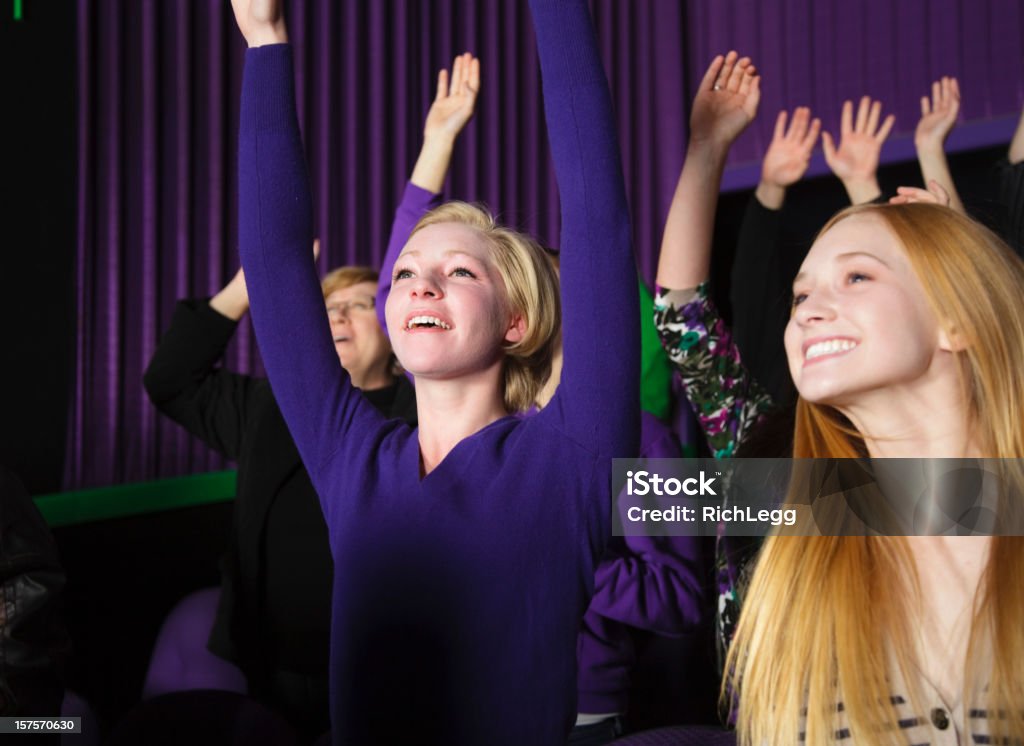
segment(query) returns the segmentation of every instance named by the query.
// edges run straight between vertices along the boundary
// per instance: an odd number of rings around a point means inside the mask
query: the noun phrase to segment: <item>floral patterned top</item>
[[[662,344],[680,376],[687,392],[687,397],[698,418],[715,458],[731,458],[741,441],[774,405],[772,398],[750,375],[743,366],[731,333],[709,297],[709,284],[705,282],[691,290],[660,290],[655,302],[655,322]]]
[[[744,368],[732,335],[709,296],[709,283],[705,282],[692,290],[659,289],[654,306],[655,323],[663,346],[682,380],[687,398],[697,417],[715,458],[731,458],[744,439],[775,407],[771,397]],[[742,589],[746,586],[753,563],[749,561],[760,546],[761,538],[724,536],[720,525],[716,548],[715,572],[718,591],[716,634],[720,665],[733,635],[741,604]]]

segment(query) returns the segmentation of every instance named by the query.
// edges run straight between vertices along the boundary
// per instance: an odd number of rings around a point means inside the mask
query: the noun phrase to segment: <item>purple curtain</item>
[[[762,75],[762,97],[758,119],[735,145],[724,180],[725,190],[756,185],[760,174],[760,157],[770,140],[777,111],[801,105],[810,106],[827,131],[838,134],[841,102],[867,94],[882,101],[885,113],[896,113],[896,125],[882,153],[882,163],[914,159],[913,133],[920,115],[920,97],[930,93],[931,82],[946,74],[958,77],[963,100],[960,119],[947,144],[949,152],[1009,142],[1017,122],[1024,85],[1024,5],[1015,0],[740,0],[689,0],[686,4],[688,81],[695,86],[710,58],[721,49],[736,48],[754,59]],[[829,172],[819,149],[809,169],[809,176]]]
[[[226,462],[157,414],[142,391],[141,376],[178,298],[213,295],[237,269],[235,140],[243,45],[226,2],[175,0],[78,0],[79,147],[76,369],[64,480],[67,490],[224,468]],[[964,93],[963,122],[950,140],[954,149],[1008,140],[1019,109],[1024,14],[1015,0],[657,0],[592,0],[595,19],[616,104],[639,266],[646,279],[653,279],[661,228],[683,159],[690,96],[712,54],[735,47],[754,57],[764,75],[761,117],[733,150],[725,188],[749,186],[758,180],[759,160],[779,108],[808,104],[835,131],[842,99],[872,93],[898,114],[897,127],[884,159],[910,158],[920,97],[940,74],[959,75]],[[552,246],[557,239],[557,200],[544,137],[538,67],[525,0],[296,0],[290,3],[289,25],[296,51],[300,121],[306,144],[319,235],[323,243],[320,269],[351,263],[380,264],[391,215],[416,155],[438,69],[463,50],[473,50],[483,61],[484,88],[477,115],[457,147],[447,194],[487,202],[508,223],[530,231]],[[239,372],[262,372],[250,328],[244,321],[224,363]],[[824,170],[819,154],[811,168]]]

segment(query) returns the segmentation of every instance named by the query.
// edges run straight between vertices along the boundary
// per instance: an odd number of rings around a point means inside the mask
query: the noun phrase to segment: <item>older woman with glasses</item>
[[[219,452],[238,462],[238,485],[232,532],[222,564],[222,590],[208,645],[212,652],[238,665],[246,676],[250,693],[286,716],[296,727],[313,736],[328,729],[327,672],[332,566],[327,533],[316,494],[266,379],[231,372],[217,365],[249,303],[242,271],[212,300],[180,300],[169,329],[158,346],[144,379],[147,392],[159,410]],[[365,267],[344,267],[327,274],[322,283],[334,343],[339,359],[365,397],[386,416],[416,423],[415,397],[410,382],[395,371],[391,349],[373,311],[377,272]]]

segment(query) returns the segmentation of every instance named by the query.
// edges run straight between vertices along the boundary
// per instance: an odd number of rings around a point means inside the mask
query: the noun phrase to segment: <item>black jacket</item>
[[[238,462],[238,478],[232,536],[222,564],[222,590],[217,619],[209,641],[211,651],[238,664],[249,678],[250,689],[256,690],[273,667],[267,660],[266,643],[260,632],[261,618],[265,616],[263,546],[271,508],[282,491],[305,500],[319,501],[266,379],[234,373],[215,367],[238,324],[211,309],[206,301],[179,301],[170,327],[159,344],[144,377],[145,390],[159,410],[219,452]],[[402,376],[386,414],[415,424],[415,399],[412,385]],[[323,553],[327,567],[309,568],[310,585],[316,586],[331,575],[328,552]],[[309,536],[295,536],[296,544],[310,541]],[[326,527],[321,538],[326,543]]]
[[[12,473],[0,466],[0,716],[59,716],[64,691],[60,675],[61,665],[71,646],[60,610],[60,596],[65,584],[65,575],[59,563],[56,545],[42,516],[19,479]]]

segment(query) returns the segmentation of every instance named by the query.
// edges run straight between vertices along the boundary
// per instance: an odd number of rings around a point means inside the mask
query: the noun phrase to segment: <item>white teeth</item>
[[[411,317],[407,322],[406,328],[409,329],[419,326],[430,326],[439,327],[443,329],[450,329],[450,326],[437,317],[425,315]]]
[[[851,350],[858,346],[856,342],[846,339],[833,339],[813,344],[809,347],[805,354],[805,359],[810,360],[822,356]]]

